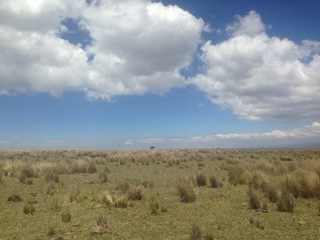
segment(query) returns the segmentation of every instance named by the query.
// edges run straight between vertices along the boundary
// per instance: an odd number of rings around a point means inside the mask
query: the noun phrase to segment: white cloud
[[[205,72],[198,74],[192,81],[200,89],[205,92],[212,102],[221,106],[230,108],[240,118],[253,120],[266,119],[288,120],[288,121],[304,119],[319,119],[320,115],[319,103],[320,99],[320,42],[312,41],[305,41],[299,45],[288,39],[281,39],[277,37],[270,37],[264,32],[260,32],[263,28],[252,28],[260,31],[244,31],[236,29],[248,28],[248,22],[252,21],[252,18],[256,18],[255,23],[261,21],[257,14],[250,12],[246,17],[240,18],[235,25],[237,34],[225,41],[215,45],[209,41],[202,46],[202,59],[206,66]]]
[[[211,135],[201,136],[197,136],[182,138],[177,137],[171,138],[150,138],[132,139],[128,139],[125,143],[126,145],[135,146],[141,146],[157,144],[161,146],[172,146],[174,147],[178,145],[181,146],[205,146],[205,144],[212,144],[211,146],[217,145],[218,146],[223,146],[227,143],[231,144],[232,147],[237,147],[242,146],[240,142],[245,142],[244,146],[248,147],[259,144],[261,144],[257,146],[265,146],[264,143],[267,142],[269,147],[278,147],[279,141],[285,146],[289,146],[293,143],[299,146],[304,146],[305,141],[311,141],[316,144],[320,144],[320,122],[313,122],[312,124],[304,127],[285,131],[283,130],[275,130],[268,132],[246,133],[220,133]]]
[[[180,69],[188,66],[199,42],[201,33],[205,26],[202,20],[197,19],[192,15],[176,6],[165,6],[160,3],[145,1],[101,1],[99,5],[93,4],[85,10],[83,15],[82,26],[88,30],[96,43],[87,50],[96,56],[90,65],[95,72],[91,79],[95,84],[89,89],[90,95],[104,98],[104,96],[112,95],[133,94],[141,94],[149,91],[164,92],[173,87],[184,86],[185,80],[180,74]]]
[[[4,50],[0,57],[0,94],[8,94],[13,91],[25,91],[48,92],[55,95],[68,91],[81,91],[86,93],[89,98],[97,98],[108,99],[116,95],[141,94],[151,91],[162,93],[167,91],[174,87],[184,86],[186,82],[185,78],[180,74],[180,70],[188,66],[199,43],[201,32],[207,28],[201,19],[197,19],[189,13],[175,6],[167,6],[147,0],[108,0],[94,1],[88,6],[85,0],[60,0],[56,1],[36,0],[29,0],[23,1],[14,0],[0,2],[0,48]],[[59,33],[69,30],[61,23],[67,18],[72,18],[79,22],[82,28],[88,31],[93,40],[93,45],[85,49],[74,45],[60,38]],[[94,56],[92,61],[88,62],[88,56]]]
[[[254,11],[250,11],[245,17],[238,15],[235,16],[236,20],[237,21],[227,26],[226,30],[230,35],[234,36],[246,34],[252,35],[260,33],[265,31],[266,27],[262,22],[261,19],[260,15]]]
[[[88,69],[87,64],[87,55],[80,47],[75,46],[64,40],[58,38],[53,34],[48,34],[44,35],[36,32],[21,32],[9,27],[0,26],[0,37],[1,35],[0,48],[4,50],[0,56],[0,90],[5,91],[15,90],[16,91],[23,91],[30,90],[38,92],[49,92],[54,95],[60,94],[65,90],[78,90],[86,85],[86,77]]]
[[[83,7],[85,2],[82,0],[57,0],[53,1],[41,0],[12,0],[8,1],[0,1],[0,25],[4,25],[9,26],[13,28],[18,31],[32,31],[44,33],[57,31],[60,25],[62,20],[67,17],[76,18],[80,15],[80,11]]]

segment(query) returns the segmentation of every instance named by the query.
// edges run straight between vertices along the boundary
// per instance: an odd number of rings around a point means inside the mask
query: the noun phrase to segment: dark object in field
[[[8,197],[8,201],[15,202],[21,202],[22,200],[22,198],[17,194],[12,194]]]
[[[150,149],[155,149],[155,146],[151,146]]]

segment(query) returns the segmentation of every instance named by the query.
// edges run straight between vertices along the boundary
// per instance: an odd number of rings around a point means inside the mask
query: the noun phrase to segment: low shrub
[[[106,207],[111,208],[113,206],[114,200],[112,196],[109,192],[106,191],[104,192],[100,195],[100,199],[101,201]]]
[[[177,182],[176,187],[177,193],[178,193],[180,197],[180,201],[183,202],[190,203],[195,201],[197,196],[195,188],[191,181],[189,181],[184,178],[180,178]]]
[[[92,236],[93,235],[100,235],[106,233],[108,229],[108,223],[106,218],[101,216],[100,215],[96,222],[94,226],[92,227],[90,232]]]
[[[280,196],[280,195],[279,191],[274,182],[268,180],[264,180],[261,184],[260,189],[264,192],[265,196],[269,199],[270,202],[275,203],[277,202]]]
[[[160,213],[160,206],[158,202],[159,201],[157,201],[154,199],[152,199],[150,203],[150,210],[152,215],[159,215]]]
[[[201,187],[202,186],[206,186],[207,184],[207,178],[205,174],[200,173],[196,175],[196,182],[197,186]]]
[[[211,189],[212,188],[218,188],[222,185],[221,184],[217,179],[215,176],[211,176],[209,179]]]
[[[22,200],[22,198],[17,194],[11,194],[8,198],[7,200],[11,202],[21,202]]]
[[[292,194],[288,191],[282,191],[281,193],[281,197],[278,199],[277,206],[278,211],[283,212],[293,212],[294,210],[294,198]]]
[[[236,166],[232,166],[228,168],[229,182],[234,185],[238,185],[239,184],[241,185],[246,183],[246,171],[244,167]]]
[[[35,208],[33,204],[28,204],[28,203],[24,205],[23,209],[23,213],[26,214],[33,214],[35,212]]]
[[[114,206],[117,208],[127,208],[128,206],[128,199],[125,197],[123,197],[118,199],[114,202]]]
[[[130,189],[128,192],[128,199],[131,200],[135,201],[137,200],[141,200],[143,196],[143,191],[141,187],[137,187]]]
[[[35,177],[35,172],[33,167],[28,164],[23,164],[25,165],[20,166],[18,177],[20,182],[25,183],[27,179]]]
[[[249,189],[248,193],[249,197],[249,205],[250,209],[260,209],[261,205],[261,198],[259,194],[258,190],[257,190],[254,188],[250,186]]]

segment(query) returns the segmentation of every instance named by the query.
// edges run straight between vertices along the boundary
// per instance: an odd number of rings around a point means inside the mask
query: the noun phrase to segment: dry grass
[[[178,194],[179,194],[180,200],[182,202],[190,203],[195,201],[197,197],[196,190],[193,183],[192,184],[191,180],[187,180],[186,178],[179,178],[176,185],[176,189]]]
[[[192,227],[190,236],[190,240],[201,240],[202,238],[202,232],[199,226],[199,225],[194,224]]]
[[[206,175],[202,173],[198,173],[195,178],[196,179],[196,183],[198,187],[206,186],[207,184],[207,179]]]
[[[63,223],[67,223],[71,222],[71,214],[69,210],[70,209],[66,209],[62,212],[61,217],[61,219]]]
[[[119,183],[116,187],[115,189],[118,190],[122,191],[123,193],[127,193],[129,191],[130,187],[130,186],[129,182],[121,182],[123,183]]]
[[[293,212],[294,210],[294,198],[292,194],[288,191],[284,191],[280,193],[282,194],[277,202],[277,207],[278,211],[283,212]]]
[[[11,194],[7,199],[8,202],[21,202],[22,200],[23,199],[19,196],[21,195],[15,194]]]
[[[229,178],[229,182],[234,185],[243,184],[247,183],[247,172],[245,168],[246,167],[238,166],[233,166],[233,165],[229,167],[229,172],[228,170]]]
[[[106,207],[111,208],[113,206],[114,200],[111,194],[107,191],[104,192],[100,194],[100,198],[99,198],[101,203],[103,203]]]
[[[6,239],[89,239],[93,238],[124,239],[169,239],[173,236],[180,239],[236,239],[240,236],[244,239],[276,239],[281,236],[285,239],[306,238],[317,239],[320,222],[315,220],[320,214],[320,149],[259,149],[253,150],[241,149],[210,149],[156,150],[150,151],[30,151],[0,152],[0,170],[2,183],[0,187],[0,206],[1,238]],[[97,216],[107,216],[108,221],[98,221]],[[13,203],[18,198],[12,193],[17,193],[22,202]],[[20,184],[20,178],[23,183],[32,182],[32,185]],[[22,226],[16,232],[12,226]],[[193,230],[192,221],[198,224]],[[107,236],[93,236],[102,234],[107,232]],[[243,220],[252,218],[250,223]],[[70,220],[63,220],[64,215]],[[71,221],[72,212],[72,223],[64,224]]]
[[[212,188],[218,188],[222,186],[222,183],[218,181],[218,180],[215,176],[211,176],[209,179],[211,189]]]
[[[128,199],[134,201],[141,200],[143,197],[143,191],[142,187],[138,186],[139,187],[136,187],[129,189],[128,194]]]
[[[249,201],[249,205],[250,209],[260,209],[261,207],[261,198],[258,191],[254,188],[250,186],[249,185],[248,197]]]
[[[107,173],[103,172],[101,172],[98,177],[98,182],[101,183],[107,183],[108,182],[108,178]]]
[[[106,218],[101,216],[100,215],[96,222],[94,226],[92,227],[90,232],[92,236],[93,235],[101,235],[107,232],[108,228],[108,223]]]
[[[23,213],[26,214],[34,214],[35,210],[35,208],[33,204],[30,204],[28,203],[24,205],[23,209]]]
[[[25,183],[27,183],[28,178],[32,178],[35,177],[35,172],[33,167],[28,164],[24,164],[20,166],[19,169],[18,177],[20,182]],[[30,181],[29,179],[29,183],[30,185]]]
[[[127,208],[129,204],[128,201],[127,197],[122,197],[120,198],[119,198],[114,202],[114,206],[117,208]]]

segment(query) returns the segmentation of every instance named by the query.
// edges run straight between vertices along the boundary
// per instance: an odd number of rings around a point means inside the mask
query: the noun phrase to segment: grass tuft
[[[288,191],[286,190],[281,192],[281,196],[278,201],[277,203],[277,207],[278,211],[283,212],[293,212],[294,210],[294,198],[292,194]]]
[[[21,202],[22,200],[22,198],[17,194],[12,194],[8,197],[7,201],[10,202]]]
[[[261,198],[259,194],[258,190],[257,190],[254,188],[250,186],[249,189],[248,193],[249,197],[249,205],[250,209],[260,209],[261,205]]]
[[[96,224],[92,227],[90,232],[92,236],[93,235],[101,235],[107,232],[108,228],[108,223],[106,218],[101,216],[100,215],[96,222]]]
[[[141,187],[137,187],[130,189],[128,192],[128,199],[133,201],[140,200],[143,198],[143,191]]]
[[[205,174],[201,173],[200,173],[196,175],[196,183],[198,187],[205,186],[207,185],[207,178]]]
[[[218,188],[222,185],[215,176],[211,176],[209,179],[211,189],[212,188]]]
[[[200,227],[198,225],[194,224],[192,227],[190,236],[190,240],[201,240],[202,238],[202,233]]]
[[[109,192],[106,191],[102,193],[100,197],[101,202],[104,204],[105,204],[106,207],[111,208],[113,206],[114,200],[112,196]]]
[[[35,212],[35,208],[33,204],[28,204],[28,203],[24,205],[23,209],[23,213],[26,214],[33,214]]]
[[[118,199],[114,202],[114,206],[117,208],[127,208],[128,206],[128,199],[125,197],[123,197]]]
[[[62,212],[61,216],[62,222],[65,223],[71,222],[71,214],[69,210],[70,209],[66,209]]]
[[[197,197],[196,191],[194,186],[191,181],[188,181],[188,180],[184,178],[180,178],[177,182],[176,187],[176,189],[180,197],[180,201],[183,202],[190,203],[195,201]]]
[[[21,166],[19,170],[20,170],[18,176],[20,182],[25,183],[26,183],[26,180],[31,178],[35,177],[35,173],[34,169],[31,165],[27,164],[25,164]]]

